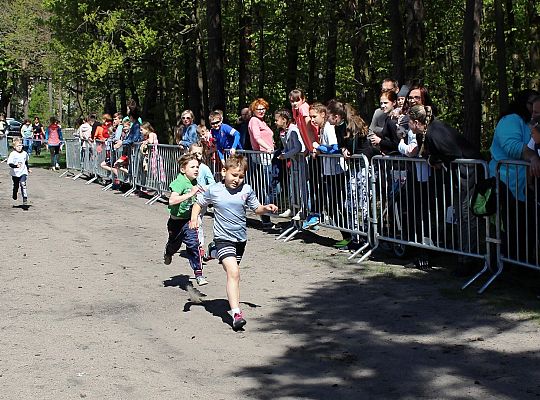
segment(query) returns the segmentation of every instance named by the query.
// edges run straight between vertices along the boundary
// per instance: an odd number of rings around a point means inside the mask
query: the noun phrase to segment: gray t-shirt
[[[222,182],[218,182],[209,186],[207,190],[197,196],[197,203],[203,207],[212,204],[214,209],[214,239],[228,240],[234,242],[243,242],[247,240],[246,213],[247,208],[254,210],[261,205],[250,185],[244,184],[235,190],[227,189]]]

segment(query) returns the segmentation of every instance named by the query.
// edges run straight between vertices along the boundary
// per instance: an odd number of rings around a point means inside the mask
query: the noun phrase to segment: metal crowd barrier
[[[533,181],[524,189],[525,201],[516,202],[506,189],[511,182],[498,182],[498,208],[494,230],[487,218],[478,218],[470,213],[470,201],[475,185],[488,177],[487,163],[480,160],[455,160],[449,167],[433,168],[423,159],[400,157],[376,156],[369,162],[364,155],[356,155],[346,160],[341,155],[319,155],[315,158],[307,158],[300,154],[288,160],[278,160],[271,154],[254,151],[239,150],[248,158],[249,168],[244,181],[251,185],[261,202],[276,204],[281,212],[290,208],[293,214],[300,213],[300,221],[294,221],[277,239],[291,240],[302,228],[302,223],[310,213],[320,214],[320,226],[347,232],[366,241],[349,259],[366,250],[358,262],[364,261],[381,242],[388,242],[399,249],[408,246],[445,252],[483,260],[484,266],[476,275],[464,284],[464,289],[485,273],[492,272],[487,281],[478,292],[483,292],[502,271],[504,262],[540,270],[540,193],[538,180]],[[149,145],[142,152],[139,143],[131,146],[129,166],[117,172],[119,180],[133,185],[128,194],[142,187],[156,192],[146,204],[152,204],[161,197],[169,193],[169,185],[180,172],[177,160],[185,152],[175,145]],[[91,151],[81,152],[79,141],[66,140],[66,160],[69,168],[91,176],[112,179],[111,172],[98,171],[104,160],[105,151],[99,151],[94,143]],[[498,178],[500,168],[526,168],[529,163],[518,161],[505,161],[498,164]],[[210,155],[206,161],[219,180],[221,162]],[[119,158],[123,150],[110,151],[114,159]]]
[[[7,159],[7,158],[9,155],[8,136],[5,134],[0,136],[0,158],[3,159]]]
[[[491,267],[492,274],[479,291],[481,293],[502,273],[505,263],[516,265],[540,271],[540,183],[538,178],[529,177],[527,169],[530,164],[524,161],[516,160],[506,160],[497,162],[496,171],[497,185],[496,189],[497,211],[494,216],[495,230],[495,237],[487,240],[495,245],[495,251],[492,258],[495,265]],[[469,281],[464,287],[471,283],[486,272],[485,268]],[[515,181],[510,181],[510,175],[519,176]]]

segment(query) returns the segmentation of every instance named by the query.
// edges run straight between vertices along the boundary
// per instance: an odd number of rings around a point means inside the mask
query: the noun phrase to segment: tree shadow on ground
[[[505,335],[522,324],[521,331],[528,329],[529,335],[538,335],[539,326],[525,318],[518,320],[506,317],[505,311],[520,311],[520,306],[508,303],[494,307],[472,292],[457,292],[457,281],[449,277],[446,270],[437,270],[429,273],[430,279],[426,279],[426,272],[419,272],[397,276],[390,271],[386,273],[375,273],[364,268],[352,271],[354,278],[325,281],[309,288],[306,296],[290,296],[284,299],[290,307],[285,314],[282,310],[266,318],[262,331],[273,334],[281,333],[297,342],[262,366],[246,367],[238,373],[253,379],[257,385],[244,393],[246,397],[258,399],[294,398],[313,399],[461,399],[478,398],[517,399],[538,398],[540,394],[539,352],[533,341],[526,347],[512,351],[499,349],[498,343],[514,336]],[[537,351],[528,351],[532,346]]]

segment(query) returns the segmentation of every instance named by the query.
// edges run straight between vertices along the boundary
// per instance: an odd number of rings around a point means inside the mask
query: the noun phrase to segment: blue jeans
[[[33,141],[31,138],[24,138],[23,141],[23,146],[24,150],[29,154],[27,155],[31,155],[32,151],[32,147]]]

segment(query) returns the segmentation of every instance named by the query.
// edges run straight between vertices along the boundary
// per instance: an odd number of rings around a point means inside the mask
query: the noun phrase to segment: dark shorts
[[[221,264],[222,260],[228,257],[235,257],[239,265],[242,259],[246,246],[246,242],[234,242],[225,240],[215,239],[214,242],[216,247],[217,257]]]

